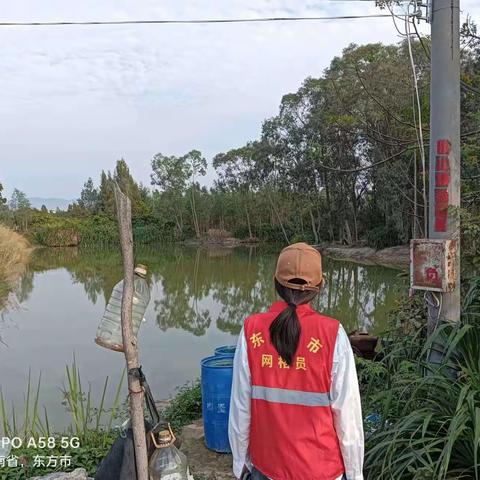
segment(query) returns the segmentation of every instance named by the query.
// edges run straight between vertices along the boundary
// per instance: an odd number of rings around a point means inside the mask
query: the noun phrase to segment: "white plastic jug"
[[[117,351],[123,351],[123,345],[121,323],[121,309],[123,294],[123,288],[124,282],[122,279],[114,288],[97,331],[97,335],[95,341],[98,345]],[[147,273],[147,267],[143,265],[139,265],[135,268],[134,275],[134,290],[132,312],[132,326],[134,335],[137,336],[141,324],[147,307],[150,301],[150,290],[145,278]]]
[[[153,433],[151,435],[156,448],[155,452],[153,453],[149,463],[149,476],[150,480],[189,480],[189,474],[187,460],[186,456],[174,446],[175,438],[171,429],[162,431],[158,435],[158,442]]]

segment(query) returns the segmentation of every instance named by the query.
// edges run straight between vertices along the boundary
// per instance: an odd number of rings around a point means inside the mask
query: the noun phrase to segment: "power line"
[[[251,18],[221,19],[201,19],[179,20],[135,20],[113,21],[58,21],[36,22],[0,22],[0,27],[19,26],[89,26],[112,25],[134,25],[177,24],[217,24],[240,23],[288,22],[297,21],[318,21],[341,20],[350,20],[376,18],[389,18],[390,14],[373,14],[369,15],[348,15],[326,16],[302,17],[273,17]],[[336,1],[371,1],[369,0],[333,0]]]
[[[395,159],[397,160],[400,159],[400,156],[409,151],[411,147],[408,147],[382,160],[367,166],[349,169],[343,169],[331,167],[324,164],[320,162],[317,162],[317,166],[326,170],[338,173],[356,173],[370,169],[388,162]]]
[[[411,23],[410,16],[410,3],[407,8],[407,14],[405,17],[405,29],[407,37],[408,49],[411,66],[412,69],[414,89],[418,112],[418,132],[416,129],[416,134],[418,139],[420,156],[421,156],[422,168],[423,195],[424,211],[424,232],[427,232],[428,224],[427,188],[426,169],[426,161],[423,137],[422,114],[421,104],[418,84],[417,75],[417,70],[413,56],[412,43],[412,37],[410,27]],[[413,116],[415,124],[417,123],[416,119],[415,108],[413,110]]]

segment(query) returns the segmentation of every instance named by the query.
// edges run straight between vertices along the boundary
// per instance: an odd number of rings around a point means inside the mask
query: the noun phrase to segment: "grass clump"
[[[113,400],[107,401],[109,380],[107,376],[100,394],[99,401],[95,403],[91,387],[85,388],[74,356],[72,365],[66,365],[66,381],[62,388],[63,404],[70,415],[71,423],[63,432],[53,431],[46,408],[40,408],[41,387],[42,379],[40,374],[37,381],[33,381],[29,371],[23,406],[12,404],[9,410],[4,394],[0,388],[0,435],[10,438],[19,437],[23,444],[18,448],[12,448],[10,454],[18,458],[18,467],[8,467],[0,468],[0,480],[18,480],[59,471],[70,471],[81,467],[86,469],[89,475],[95,474],[97,466],[106,455],[119,433],[112,423],[118,419],[121,411],[121,393],[125,375],[125,368],[116,389]],[[68,465],[60,463],[62,455],[70,458]],[[44,457],[45,465],[36,464],[36,457]],[[49,457],[57,457],[57,464],[48,464]],[[42,445],[47,439],[51,439],[50,444]]]
[[[23,273],[28,262],[31,251],[28,241],[21,235],[6,227],[0,224],[0,309],[4,307],[8,302],[9,295],[14,287],[14,283],[19,276]]]
[[[164,413],[165,420],[170,423],[174,431],[180,432],[183,427],[184,426],[202,417],[202,403],[200,382],[198,380],[195,382],[189,383],[179,388],[177,394],[173,398]]]
[[[12,281],[19,275],[22,273],[28,261],[31,250],[28,242],[23,236],[0,224],[0,280],[7,281]]]
[[[425,325],[418,331],[409,331],[405,310],[396,328],[403,338],[398,338],[375,367],[363,364],[361,374],[373,383],[365,392],[364,406],[379,414],[380,420],[370,432],[366,445],[365,469],[368,479],[436,480],[459,479],[480,479],[480,303],[480,283],[478,279],[473,281],[469,292],[465,295],[461,322],[457,325],[447,324],[441,325],[431,337],[426,339],[418,332],[424,332]],[[427,361],[432,350],[442,352],[443,358],[440,364],[435,365]],[[411,311],[413,324],[419,321],[414,307]]]
[[[12,450],[11,454],[18,457],[18,467],[5,467],[0,469],[0,480],[24,480],[28,478],[60,472],[69,472],[79,468],[84,468],[89,476],[94,476],[98,466],[106,455],[116,439],[118,434],[114,432],[100,432],[91,430],[78,444],[70,434],[61,435],[57,434],[52,436],[55,440],[55,448],[38,448],[38,439],[36,439],[37,445],[25,443],[22,447]],[[45,465],[34,464],[36,456],[43,458]],[[62,458],[68,458],[68,466],[62,462]],[[62,441],[65,442],[65,448],[62,447]],[[49,460],[52,464],[48,465]]]

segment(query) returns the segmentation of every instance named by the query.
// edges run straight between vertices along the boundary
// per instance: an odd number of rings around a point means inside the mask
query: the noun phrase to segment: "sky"
[[[9,196],[15,187],[32,197],[77,198],[84,182],[91,176],[97,184],[102,169],[112,170],[117,159],[124,158],[138,181],[150,185],[150,161],[154,154],[181,155],[195,148],[200,150],[210,163],[214,154],[241,146],[259,136],[263,120],[276,114],[282,95],[297,90],[307,76],[319,77],[334,57],[351,43],[363,44],[371,42],[395,43],[400,39],[390,19],[376,19],[238,24],[27,27],[0,27],[1,60],[0,91],[0,180]],[[162,19],[251,18],[281,16],[307,16],[373,14],[383,13],[372,2],[340,0],[112,0],[72,2],[61,0],[1,0],[0,22]],[[469,13],[480,23],[480,1],[462,0],[462,17]],[[215,175],[211,168],[202,183],[211,184]],[[424,23],[421,30],[428,32],[428,26]]]

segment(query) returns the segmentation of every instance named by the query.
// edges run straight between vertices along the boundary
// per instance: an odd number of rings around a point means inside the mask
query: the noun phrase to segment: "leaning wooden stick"
[[[121,319],[123,343],[128,372],[128,387],[130,395],[130,410],[137,470],[137,480],[148,480],[148,460],[143,409],[144,393],[138,377],[131,374],[138,371],[139,365],[137,340],[132,331],[132,310],[134,286],[133,238],[131,216],[131,201],[115,184],[115,195],[120,238],[123,259],[124,275],[124,282],[121,315]]]

